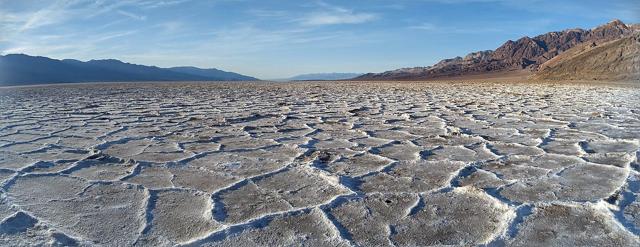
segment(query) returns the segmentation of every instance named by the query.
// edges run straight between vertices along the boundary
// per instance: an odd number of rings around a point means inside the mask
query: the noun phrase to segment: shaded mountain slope
[[[233,81],[255,81],[259,79],[253,77],[242,75],[237,73],[224,71],[216,69],[203,69],[195,67],[187,66],[181,67],[172,67],[167,69],[169,70],[181,73],[194,75],[201,76],[209,78],[217,78],[218,80]]]
[[[0,56],[0,85],[22,85],[52,83],[95,82],[124,82],[147,81],[216,81],[229,80],[228,77],[219,77],[179,72],[153,66],[149,66],[126,63],[121,61],[112,59],[104,60],[93,60],[85,62],[70,59],[60,60],[43,57],[20,54],[11,54],[9,55]],[[256,80],[250,76],[251,80]],[[243,76],[241,78],[248,78]]]
[[[538,79],[553,80],[604,80],[627,81],[640,81],[640,33],[599,45],[593,44],[577,47],[569,51],[558,56],[542,65],[540,70],[534,78]]]

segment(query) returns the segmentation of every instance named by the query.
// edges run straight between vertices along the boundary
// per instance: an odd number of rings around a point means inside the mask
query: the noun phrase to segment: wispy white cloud
[[[179,30],[184,29],[182,28],[186,25],[183,22],[179,21],[166,21],[156,25],[156,27],[157,27],[161,28],[163,32],[168,34],[172,34]]]
[[[310,5],[304,5],[307,9],[300,11],[283,10],[263,9],[251,9],[245,12],[253,16],[261,18],[269,18],[273,20],[278,20],[296,24],[302,26],[320,26],[327,25],[350,24],[359,24],[369,22],[378,19],[379,15],[375,13],[361,12],[339,6],[326,3],[321,0]],[[313,8],[309,11],[307,8]]]
[[[34,12],[34,13],[29,14],[22,25],[19,29],[19,31],[23,31],[40,27],[59,22],[62,19],[66,18],[66,8],[69,4],[69,2],[55,2],[55,3],[47,7]]]
[[[394,4],[390,4],[381,6],[383,8],[391,9],[396,10],[402,10],[406,8],[406,6],[400,3],[392,3]]]
[[[80,58],[89,59],[112,53],[114,51],[122,51],[124,42],[110,42],[110,41],[123,38],[138,33],[138,30],[121,30],[123,31],[101,32],[90,34],[82,32],[73,32],[60,35],[15,36],[5,47],[0,46],[0,53],[6,54],[17,53],[24,53],[34,55],[44,55],[57,58]],[[110,44],[107,46],[103,45],[106,43]]]
[[[39,8],[25,11],[11,11],[0,9],[0,31],[7,33],[15,33],[28,31],[48,26],[64,23],[73,20],[94,18],[107,13],[114,12],[127,17],[138,20],[146,20],[146,16],[133,13],[122,8],[131,7],[144,9],[161,7],[174,5],[186,2],[187,0],[161,1],[137,0],[103,1],[71,0],[54,0],[49,4]]]
[[[134,13],[127,11],[122,10],[118,10],[117,13],[126,17],[128,17],[132,19],[143,21],[146,20],[147,17],[143,15],[134,14]]]
[[[114,39],[134,34],[138,32],[137,30],[133,30],[129,31],[124,31],[114,32],[103,34],[98,36],[92,37],[89,38],[91,42],[89,43],[97,43]]]
[[[420,23],[420,24],[408,26],[407,28],[409,29],[424,30],[435,30],[438,28],[435,24],[431,23]]]
[[[144,1],[138,2],[138,6],[142,7],[143,8],[150,8],[148,9],[163,7],[178,5],[191,1],[192,0],[168,0],[162,1],[154,0],[150,0],[148,1]]]
[[[259,17],[276,18],[286,17],[290,15],[291,14],[287,11],[281,10],[276,10],[256,9],[251,9],[247,11],[247,13],[253,16]]]
[[[302,20],[302,24],[314,26],[315,25],[324,25],[347,24],[358,24],[368,22],[376,19],[377,15],[369,13],[338,12],[332,12],[334,13],[326,12],[320,13],[314,13],[306,17]]]
[[[520,0],[424,0],[422,1],[429,2],[435,2],[447,4],[460,4],[479,3],[499,3],[520,2],[524,2]],[[528,3],[536,2],[538,0],[527,0],[529,1],[525,1]]]
[[[449,26],[437,25],[433,23],[420,23],[420,24],[408,26],[407,29],[432,32],[435,33],[446,33],[465,34],[486,33],[501,32],[505,30],[501,28],[491,27],[463,27]]]
[[[308,28],[297,28],[267,29],[259,28],[253,25],[245,25],[243,26],[236,26],[231,28],[227,28],[214,31],[209,41],[204,43],[203,46],[212,49],[214,49],[221,53],[230,55],[235,54],[244,54],[269,49],[276,49],[279,47],[286,47],[291,44],[296,43],[304,43],[313,41],[309,38],[313,36],[319,37],[325,35],[318,33],[310,33]]]
[[[311,26],[331,25],[342,24],[359,24],[369,22],[375,20],[380,16],[374,13],[359,12],[339,6],[329,4],[321,1],[317,3],[321,8],[321,10],[315,11],[308,14],[299,19],[299,21],[302,25]]]
[[[32,4],[29,8],[21,9],[0,8],[0,49],[3,53],[20,52],[34,54],[58,54],[82,49],[95,52],[97,43],[136,33],[129,30],[111,30],[113,26],[118,25],[130,18],[138,20],[146,20],[145,16],[135,14],[129,11],[124,10],[124,8],[136,8],[142,4],[143,0],[101,1],[73,0],[54,0],[47,5],[39,4]],[[63,35],[50,35],[57,30],[65,29],[67,23],[89,20],[110,13],[127,17],[113,20],[87,30],[82,29],[74,30],[65,30]],[[71,43],[76,49],[70,48]]]

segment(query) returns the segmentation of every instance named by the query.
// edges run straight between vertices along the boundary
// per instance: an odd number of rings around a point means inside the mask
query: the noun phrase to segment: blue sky
[[[581,1],[543,0],[413,0],[399,1],[383,0],[323,1],[175,0],[132,0],[108,1],[62,0],[58,1],[0,0],[0,54],[16,53],[83,60],[113,58],[128,62],[165,67],[183,65],[220,68],[265,79],[282,78],[304,73],[331,72],[378,72],[403,67],[426,66],[445,58],[463,55],[476,50],[494,49],[507,40],[575,27],[591,28],[617,18],[627,23],[640,23],[640,0],[585,0]]]

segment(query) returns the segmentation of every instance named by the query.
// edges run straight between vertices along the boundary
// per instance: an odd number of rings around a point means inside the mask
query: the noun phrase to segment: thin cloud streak
[[[126,17],[128,17],[132,19],[142,21],[146,20],[147,17],[142,15],[138,15],[127,11],[122,10],[118,10],[117,13]]]
[[[486,27],[464,28],[448,26],[441,26],[431,23],[422,23],[417,25],[408,26],[407,29],[423,31],[426,31],[434,33],[439,33],[462,34],[470,34],[485,33],[502,32],[506,30],[500,28]]]
[[[306,17],[302,20],[302,24],[311,26],[322,25],[352,24],[358,24],[367,22],[372,21],[378,18],[378,16],[374,14],[368,13],[357,13],[347,12],[345,13],[315,13],[310,15]]]
[[[342,7],[343,6],[332,5],[322,1],[316,2],[323,10],[313,12],[305,16],[299,20],[302,25],[313,26],[329,25],[348,24],[359,24],[369,22],[377,19],[380,17],[376,14],[372,13],[357,13],[353,10]]]

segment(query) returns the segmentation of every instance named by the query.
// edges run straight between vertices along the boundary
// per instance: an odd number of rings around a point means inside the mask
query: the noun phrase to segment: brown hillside
[[[547,62],[541,66],[541,70],[536,74],[535,79],[554,80],[605,80],[628,81],[640,81],[640,33],[632,36],[601,44],[602,45],[586,45],[575,47]]]

